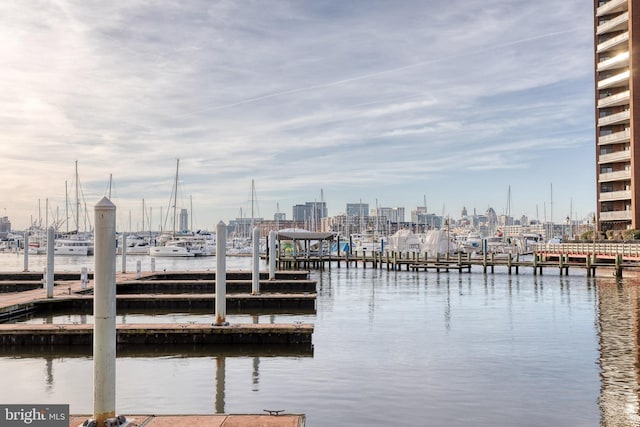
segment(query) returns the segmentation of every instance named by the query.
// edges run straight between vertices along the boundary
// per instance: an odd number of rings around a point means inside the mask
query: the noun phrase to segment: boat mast
[[[76,234],[80,233],[79,232],[79,217],[80,207],[78,183],[78,163],[76,159],[75,164],[75,187],[76,209]]]
[[[252,178],[251,183],[251,230],[253,230],[254,224],[254,208],[255,188],[254,181]]]
[[[176,170],[175,180],[174,184],[173,205],[173,234],[175,237],[176,231],[176,225],[177,193],[178,179],[179,163],[179,159],[177,159]]]
[[[424,231],[426,235],[427,229],[427,210],[426,195],[423,195],[424,211],[424,220],[425,218],[424,225]]]
[[[68,189],[67,182],[65,179],[65,208],[66,222],[65,220],[66,226],[66,232],[68,235],[69,231],[69,218],[68,193]]]

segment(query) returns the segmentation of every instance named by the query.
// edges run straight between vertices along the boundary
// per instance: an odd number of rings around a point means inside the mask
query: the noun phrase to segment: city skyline
[[[112,200],[118,208],[118,225],[141,223],[142,199],[158,224],[161,208],[166,215],[177,157],[180,161],[181,208],[193,209],[194,228],[213,228],[217,222],[237,218],[251,196],[251,181],[255,182],[261,218],[272,218],[278,207],[290,217],[292,205],[325,199],[330,217],[343,212],[347,202],[414,209],[426,198],[429,212],[458,215],[463,207],[483,213],[490,206],[499,214],[506,210],[509,190],[511,216],[550,216],[551,188],[553,184],[553,219],[586,217],[596,209],[594,136],[593,5],[580,1],[453,1],[445,3],[432,1],[371,2],[216,2],[190,2],[179,5],[141,2],[77,3],[60,1],[42,5],[29,2],[0,3],[3,66],[0,70],[3,158],[0,167],[1,210],[17,230],[25,228],[49,200],[49,217],[64,215],[66,184],[71,187],[76,159],[85,202],[90,212],[106,191],[112,176]]]

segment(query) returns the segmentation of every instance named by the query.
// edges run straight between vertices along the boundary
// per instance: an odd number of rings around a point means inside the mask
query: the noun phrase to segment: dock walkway
[[[305,423],[305,416],[300,414],[284,414],[274,415],[252,414],[241,415],[229,414],[217,414],[213,415],[144,415],[126,416],[128,423],[128,427],[304,427]],[[69,427],[80,427],[90,416],[72,415],[70,418]]]
[[[314,325],[297,322],[293,324],[235,324],[215,325],[211,323],[131,324],[116,325],[117,345],[126,344],[164,345],[168,343],[179,344],[213,344],[217,345],[240,344],[280,344],[310,346]],[[93,292],[93,282],[89,280],[84,289],[80,280],[57,280],[55,284],[52,298],[48,298],[44,287],[20,292],[0,293],[0,322],[44,309],[79,310],[91,314],[94,296],[86,294]],[[227,306],[237,312],[242,310],[283,311],[315,313],[315,282],[307,280],[308,273],[299,272],[280,274],[295,280],[272,280],[270,293],[256,295],[232,293],[226,297]],[[197,273],[171,275],[163,272],[156,284],[167,290],[167,294],[116,294],[116,304],[118,309],[210,309],[214,321],[215,294],[194,293],[203,288],[197,285]],[[63,345],[75,344],[92,345],[93,324],[38,325],[20,324],[0,324],[0,346]],[[136,287],[136,273],[118,273],[116,277],[117,290]],[[251,273],[231,272],[231,276],[236,278],[236,291],[243,291],[247,287],[239,281]],[[210,290],[215,290],[215,284],[203,279],[200,283]],[[152,275],[139,279],[142,286],[154,281]],[[188,288],[191,292],[178,294],[170,291],[171,285],[183,291]],[[279,283],[287,293],[275,293]],[[298,289],[313,290],[313,292],[291,293]],[[211,278],[211,272],[202,272],[201,277]],[[302,281],[300,285],[295,284],[296,280]],[[181,281],[191,283],[185,286]]]

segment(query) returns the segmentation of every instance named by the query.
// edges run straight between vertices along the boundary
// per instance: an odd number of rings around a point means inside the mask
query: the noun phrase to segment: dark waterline
[[[184,351],[180,354],[123,354],[117,360],[117,409],[119,413],[253,413],[272,408],[307,414],[308,426],[347,425],[351,426],[422,425],[472,426],[565,426],[629,425],[638,420],[638,374],[637,363],[638,292],[634,282],[571,276],[496,275],[410,272],[336,268],[310,274],[318,283],[317,314],[258,316],[258,322],[314,322],[313,353],[302,355],[286,353],[260,354],[260,350]],[[0,403],[69,403],[73,413],[92,413],[92,359],[84,354],[14,354],[0,354],[0,378],[12,387],[0,387]],[[208,321],[206,312],[181,315],[161,314],[158,321]],[[175,260],[177,269],[203,269],[200,265]],[[255,321],[251,316],[237,315],[237,321]],[[237,261],[239,267],[249,268],[250,260]],[[136,318],[149,320],[146,313]],[[136,322],[132,314],[127,321]]]

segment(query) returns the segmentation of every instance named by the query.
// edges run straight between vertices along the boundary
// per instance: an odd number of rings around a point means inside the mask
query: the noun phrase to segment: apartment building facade
[[[640,0],[594,0],[595,53],[596,137],[597,221],[599,231],[631,229],[640,228],[640,74],[636,71],[640,69],[640,19]]]

